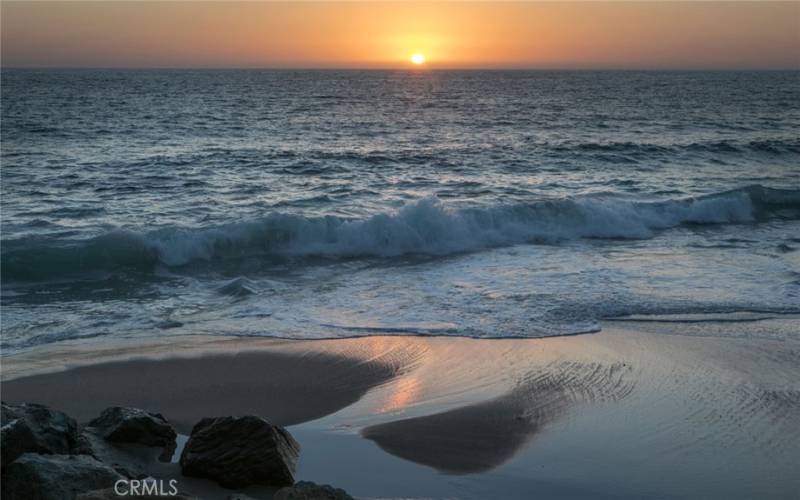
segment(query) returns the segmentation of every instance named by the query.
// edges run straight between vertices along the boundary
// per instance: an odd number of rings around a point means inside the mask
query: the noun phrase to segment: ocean
[[[492,337],[539,337],[597,332],[604,320],[745,322],[800,313],[800,72],[383,71],[137,70],[2,70],[2,348],[5,355],[67,340],[101,343],[123,338],[184,335],[257,336],[309,339],[387,334]],[[777,333],[750,327],[745,335],[775,337]],[[735,335],[723,327],[702,335]]]

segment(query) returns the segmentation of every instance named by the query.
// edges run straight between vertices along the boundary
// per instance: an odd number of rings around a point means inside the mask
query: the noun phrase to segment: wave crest
[[[529,242],[555,242],[580,238],[647,239],[658,231],[686,224],[718,224],[754,222],[792,209],[794,217],[800,217],[800,190],[783,190],[753,186],[701,197],[653,202],[639,202],[616,198],[587,197],[478,208],[451,208],[436,199],[425,199],[408,205],[393,213],[381,213],[365,219],[348,219],[330,216],[313,218],[281,214],[271,214],[257,220],[197,229],[169,228],[145,233],[117,230],[91,239],[68,243],[15,241],[12,249],[2,254],[2,279],[25,281],[56,278],[68,274],[126,269],[149,272],[160,266],[178,268],[196,261],[223,261],[246,258],[326,257],[333,258],[388,257],[403,255],[442,255]]]

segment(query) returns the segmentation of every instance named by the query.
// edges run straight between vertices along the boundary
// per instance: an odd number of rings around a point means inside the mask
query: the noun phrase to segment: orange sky
[[[138,2],[1,2],[3,67],[34,66],[90,67],[406,67],[411,53],[425,53],[431,67],[632,68],[800,68],[800,2],[645,2],[456,3],[298,2],[273,3],[203,2],[151,3]]]

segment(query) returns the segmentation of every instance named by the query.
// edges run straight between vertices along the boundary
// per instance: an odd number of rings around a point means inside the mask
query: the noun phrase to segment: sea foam
[[[126,269],[150,271],[160,266],[179,268],[197,261],[213,262],[247,258],[265,259],[314,257],[335,258],[390,257],[405,255],[443,255],[525,243],[556,243],[580,238],[647,239],[664,230],[687,224],[722,224],[755,222],[780,214],[784,217],[800,217],[800,190],[783,190],[753,186],[700,197],[657,201],[637,201],[616,197],[589,196],[485,207],[452,207],[435,198],[427,198],[407,205],[394,212],[379,213],[365,219],[348,219],[334,216],[314,217],[274,213],[257,219],[203,228],[165,228],[149,232],[118,229],[90,239],[68,242],[49,241],[13,242],[12,249],[2,254],[2,278],[14,280],[41,280],[78,272]]]

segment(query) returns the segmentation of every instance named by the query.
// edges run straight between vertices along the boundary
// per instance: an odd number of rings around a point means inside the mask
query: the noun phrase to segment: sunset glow
[[[4,67],[210,67],[389,68],[408,67],[411,53],[418,53],[441,68],[800,68],[800,38],[797,31],[799,11],[797,2],[563,2],[183,2],[2,2],[2,62]]]
[[[410,59],[413,64],[417,65],[421,65],[425,63],[426,59],[424,55],[419,53],[416,53],[412,55]]]

